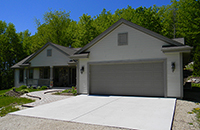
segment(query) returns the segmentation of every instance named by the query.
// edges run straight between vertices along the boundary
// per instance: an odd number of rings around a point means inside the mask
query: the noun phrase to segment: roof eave
[[[160,50],[164,52],[162,53],[170,53],[177,52],[186,53],[190,53],[193,48],[194,47],[186,46],[179,46],[175,47],[164,47]]]
[[[87,58],[89,57],[89,53],[84,53],[82,54],[75,54],[71,56],[68,56],[72,59],[76,59]]]

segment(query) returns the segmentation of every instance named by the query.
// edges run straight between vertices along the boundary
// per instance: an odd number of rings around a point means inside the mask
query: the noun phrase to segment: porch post
[[[25,76],[24,74],[25,85],[27,86],[27,67],[25,67],[24,69],[25,73],[24,71]]]
[[[50,88],[54,87],[53,86],[53,66],[50,66]]]

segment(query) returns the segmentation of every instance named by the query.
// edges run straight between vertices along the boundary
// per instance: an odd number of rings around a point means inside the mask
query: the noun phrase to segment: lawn
[[[11,88],[12,89],[0,90],[0,95],[5,93],[13,89]]]
[[[1,90],[0,91],[0,116],[4,116],[9,113],[12,112],[19,110],[20,109],[15,107],[15,106],[24,104],[33,102],[35,101],[30,99],[18,97],[15,97],[9,96],[5,93],[14,89],[12,87],[11,89]],[[21,94],[35,91],[39,91],[47,89],[47,87],[45,86],[41,86],[43,87],[35,89],[33,88],[26,88],[28,87],[23,85],[18,88],[14,88],[15,90],[15,91],[23,93]]]
[[[19,110],[19,108],[15,108],[15,106],[24,104],[32,102],[33,102],[35,101],[30,99],[24,98],[15,97],[5,96],[0,96],[0,116],[4,116],[9,113],[12,112]]]

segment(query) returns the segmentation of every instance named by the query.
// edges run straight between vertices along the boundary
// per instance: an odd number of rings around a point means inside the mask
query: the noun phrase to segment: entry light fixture
[[[84,71],[84,66],[82,66],[80,70],[81,71],[81,75]]]
[[[171,65],[172,72],[174,72],[175,68],[175,62],[172,62]]]

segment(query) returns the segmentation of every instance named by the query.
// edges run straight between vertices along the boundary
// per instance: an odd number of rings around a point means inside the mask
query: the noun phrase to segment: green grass
[[[13,89],[11,88],[12,89],[0,90],[0,95],[5,93]]]
[[[189,123],[189,125],[193,125],[193,123]]]
[[[0,90],[0,116],[4,116],[9,113],[12,112],[19,110],[19,108],[15,108],[15,106],[24,104],[34,102],[34,100],[29,99],[25,98],[21,98],[17,97],[6,96],[5,93],[13,89],[14,88],[10,88],[12,89]],[[19,88],[15,88],[16,91],[25,91],[30,92],[39,91],[43,90],[47,88],[46,86],[42,86],[42,87],[37,89],[29,88],[28,88],[24,85],[20,86]]]
[[[15,108],[15,106],[24,104],[29,103],[35,101],[30,99],[24,98],[13,97],[7,96],[0,96],[0,116],[4,116],[9,113],[12,112],[19,110],[18,108]]]
[[[15,108],[15,106],[24,104],[34,102],[34,100],[29,99],[25,98],[21,98],[17,97],[6,96],[5,93],[13,89],[14,88],[10,88],[12,89],[0,90],[0,116],[4,116],[9,113],[12,112],[19,110],[19,108]],[[16,91],[18,91],[27,90],[25,89],[27,88],[20,87],[19,88],[15,88]],[[39,91],[42,89],[35,89],[29,88],[31,89],[27,89],[30,92],[35,91]]]
[[[0,108],[5,106],[12,105],[10,104],[15,105],[16,104],[17,105],[21,105],[27,103],[33,102],[34,100],[29,99],[25,98],[21,98],[6,96],[1,96],[0,99]]]
[[[18,111],[19,109],[20,108],[16,108],[12,106],[6,106],[8,107],[3,107],[0,111],[0,115],[1,117],[6,115],[7,114],[11,112]]]

